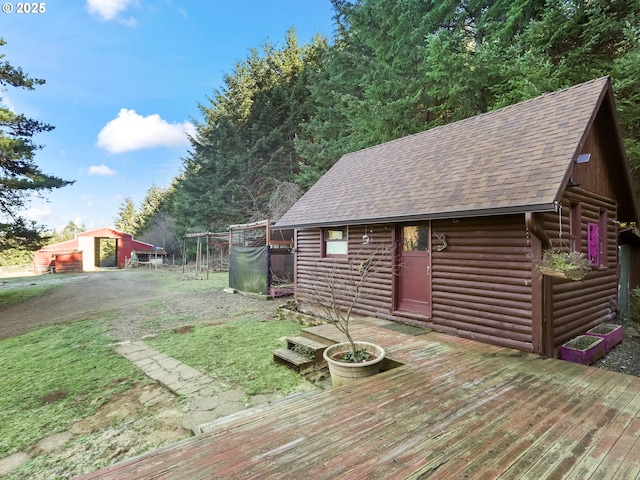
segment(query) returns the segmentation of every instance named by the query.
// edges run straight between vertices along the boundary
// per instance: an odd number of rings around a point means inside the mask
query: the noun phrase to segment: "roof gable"
[[[40,249],[43,251],[59,252],[60,251],[74,251],[78,249],[78,238],[81,237],[108,238],[113,239],[122,239],[131,243],[131,247],[135,249],[152,249],[155,245],[148,243],[133,239],[133,235],[110,228],[103,227],[97,229],[81,232],[76,234],[74,239],[46,246]]]
[[[121,238],[128,237],[133,238],[133,235],[128,233],[105,227],[96,229],[82,232],[77,234],[77,236],[90,237],[113,238]]]
[[[395,221],[551,210],[561,194],[570,167],[606,93],[611,89],[609,79],[605,77],[484,114],[345,155],[277,222],[277,227],[314,226]]]

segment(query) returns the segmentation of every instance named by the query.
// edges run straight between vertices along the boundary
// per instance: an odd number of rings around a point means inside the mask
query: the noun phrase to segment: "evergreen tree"
[[[294,183],[306,190],[343,154],[475,115],[605,75],[611,75],[630,163],[640,178],[640,28],[637,21],[640,1],[576,0],[334,0],[336,34],[331,44],[317,37],[309,46],[300,46],[290,31],[282,48],[267,44],[252,51],[224,80],[224,86],[199,106],[202,114],[189,155],[183,161],[183,169],[159,210],[174,216],[180,232],[223,230],[231,224],[260,219],[281,211],[268,203],[283,194],[282,186]],[[295,196],[295,189],[287,188],[287,201]]]
[[[64,242],[75,239],[77,233],[80,233],[86,231],[86,228],[84,224],[78,225],[73,221],[69,221],[63,228],[59,233],[54,229],[51,234],[50,239],[48,243],[52,244]]]
[[[302,129],[304,134],[298,144],[298,151],[305,160],[297,181],[306,188],[329,168],[342,154],[511,104],[605,75],[612,75],[630,162],[634,169],[640,170],[640,105],[638,101],[640,72],[638,15],[640,0],[617,2],[602,0],[364,0],[357,1],[335,0],[337,34],[334,44],[323,51],[322,68],[311,84],[315,113]]]
[[[318,37],[311,46],[301,47],[292,29],[287,33],[284,46],[280,49],[268,43],[259,50],[252,50],[248,58],[237,64],[233,73],[226,76],[224,89],[216,90],[206,103],[199,106],[204,119],[196,125],[197,135],[192,141],[192,150],[183,163],[183,170],[171,195],[172,213],[183,231],[212,231],[225,229],[231,224],[257,220],[268,216],[268,205],[271,195],[281,182],[294,181],[301,159],[295,148],[300,125],[310,117],[308,84],[310,80],[308,69],[312,68],[315,51],[327,43]]]
[[[43,229],[33,222],[29,222],[20,216],[19,212],[24,209],[31,195],[66,186],[73,182],[43,173],[34,161],[35,152],[43,147],[33,142],[32,137],[39,133],[51,131],[54,127],[50,125],[14,112],[0,104],[0,249],[22,247],[35,250],[41,246],[46,240],[43,234]],[[33,90],[35,86],[45,84],[44,80],[30,78],[19,68],[14,67],[7,61],[0,61],[0,91],[5,90],[8,86]],[[5,45],[5,41],[0,38],[0,46]],[[4,54],[0,54],[0,60],[4,58]]]
[[[640,0],[631,0],[623,2],[612,2],[608,0],[550,0],[545,3],[544,9],[508,42],[494,48],[487,57],[491,63],[500,65],[491,88],[495,98],[493,108],[505,106],[538,95],[607,75],[611,76],[619,112],[619,116],[630,165],[640,181],[640,87],[640,27],[639,22]]]
[[[137,231],[140,223],[139,214],[137,213],[135,205],[131,197],[127,197],[123,201],[120,206],[118,214],[114,222],[114,225],[117,230],[134,235]]]
[[[153,218],[160,210],[162,204],[169,190],[154,185],[148,189],[141,205],[137,220],[138,224],[135,232],[140,233],[146,231],[151,223]]]

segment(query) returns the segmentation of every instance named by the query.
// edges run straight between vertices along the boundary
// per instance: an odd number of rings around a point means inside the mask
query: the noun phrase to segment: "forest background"
[[[287,32],[282,45],[267,43],[251,50],[224,78],[224,83],[198,104],[202,117],[196,120],[196,132],[182,168],[168,188],[150,187],[142,204],[137,207],[129,197],[121,204],[114,226],[140,239],[178,253],[184,233],[226,231],[229,225],[265,219],[277,219],[343,154],[506,106],[602,76],[611,76],[628,159],[636,185],[640,183],[640,0],[334,0],[334,38],[317,37],[308,45],[299,45],[294,29]],[[71,223],[61,232],[53,232],[53,241],[61,241],[84,229]]]

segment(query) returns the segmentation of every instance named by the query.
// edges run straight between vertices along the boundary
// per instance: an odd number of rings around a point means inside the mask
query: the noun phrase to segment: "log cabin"
[[[493,344],[556,357],[561,344],[601,323],[615,321],[619,313],[619,225],[636,225],[638,210],[619,125],[610,77],[604,77],[487,113],[344,155],[337,163],[286,212],[273,228],[295,228],[295,297],[301,309],[312,307],[319,291],[328,294],[328,278],[353,278],[354,266],[375,257],[377,266],[363,284],[353,313],[421,326]],[[551,248],[588,253],[591,265],[588,275],[578,282],[541,275],[538,266],[544,251]],[[349,300],[346,295],[336,301],[345,307]]]

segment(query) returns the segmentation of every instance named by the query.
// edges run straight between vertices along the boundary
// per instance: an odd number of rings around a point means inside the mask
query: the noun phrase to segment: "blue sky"
[[[60,229],[70,221],[89,229],[112,225],[124,198],[131,197],[138,207],[151,186],[167,187],[178,173],[189,148],[184,131],[193,131],[192,120],[202,120],[196,104],[205,102],[214,89],[223,87],[222,77],[232,72],[236,63],[245,59],[250,49],[259,47],[266,41],[282,46],[288,28],[296,28],[300,43],[307,43],[317,34],[332,38],[333,26],[330,0],[230,0],[192,1],[164,0],[57,0],[42,2],[45,11],[41,13],[17,13],[18,2],[8,2],[14,12],[0,14],[0,35],[7,43],[0,51],[14,67],[21,67],[29,76],[46,80],[46,84],[31,92],[10,88],[0,94],[3,104],[15,111],[55,126],[55,130],[37,135],[35,142],[46,146],[35,155],[35,161],[45,173],[76,181],[74,185],[45,194],[47,201],[33,199],[25,216],[52,229]]]

